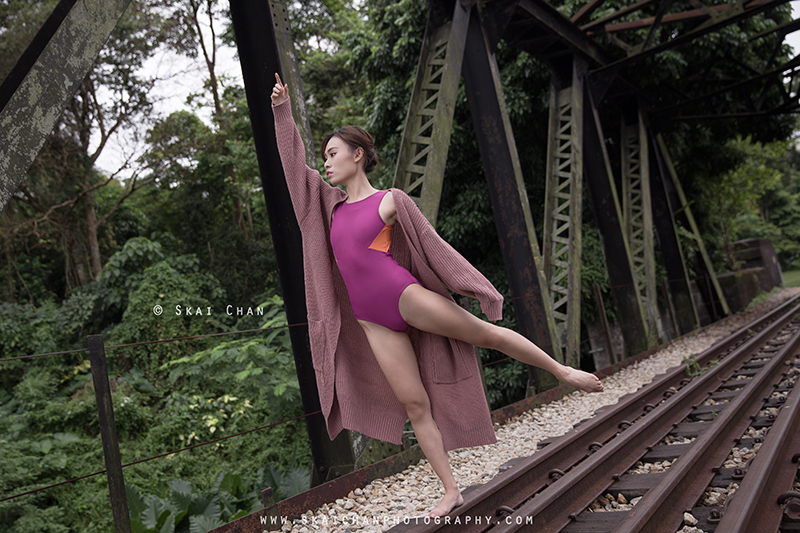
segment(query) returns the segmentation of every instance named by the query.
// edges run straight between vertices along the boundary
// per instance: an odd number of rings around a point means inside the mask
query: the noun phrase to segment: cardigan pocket
[[[456,383],[472,377],[475,373],[477,362],[473,346],[456,340],[440,337],[439,340],[445,340],[445,346],[437,346],[433,348],[433,382],[439,384],[443,384]]]

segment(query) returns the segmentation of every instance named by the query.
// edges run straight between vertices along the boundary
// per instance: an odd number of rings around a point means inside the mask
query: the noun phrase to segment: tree
[[[133,154],[119,171],[107,177],[96,170],[95,164],[110,140],[124,129],[133,132],[145,120],[152,107],[149,94],[157,80],[140,74],[144,62],[160,44],[159,36],[161,21],[146,2],[134,2],[129,7],[65,111],[59,123],[49,137],[42,151],[4,213],[0,227],[7,257],[26,239],[56,247],[64,256],[64,293],[93,279],[102,270],[101,230],[126,199],[154,179],[149,168],[138,166],[127,180],[115,201],[99,213],[97,198],[98,190],[118,182],[118,173],[135,162]],[[37,2],[35,6],[6,14],[4,21],[11,28],[38,28],[53,2]],[[0,34],[3,49],[15,50],[21,49],[26,32],[6,31]],[[8,286],[9,295],[13,300],[14,290]]]

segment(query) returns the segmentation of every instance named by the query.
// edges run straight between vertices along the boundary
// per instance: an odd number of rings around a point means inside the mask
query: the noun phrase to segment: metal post
[[[730,316],[730,310],[721,287],[718,281],[709,255],[690,207],[686,198],[662,136],[658,134],[655,139],[668,175],[664,179],[668,178],[678,199],[679,206],[673,206],[681,210],[689,226],[688,228],[694,233],[702,261],[702,265],[712,286],[709,290],[709,303],[713,310],[715,306],[714,295],[718,298],[723,316]]]
[[[534,341],[542,350],[561,361],[561,352],[555,333],[555,328],[547,294],[547,286],[530,208],[514,138],[504,100],[499,72],[485,29],[486,25],[473,16],[470,25],[463,65],[466,94],[475,126],[475,132],[486,177],[491,203],[512,297],[518,328],[521,334]],[[529,366],[528,392],[545,390],[557,386],[557,382],[551,374]]]
[[[662,293],[668,305],[668,310],[673,330],[673,338],[680,336],[681,333],[673,300],[669,290],[669,285],[667,279],[662,279],[661,282]]]
[[[610,329],[605,308],[604,301],[600,287],[598,284],[593,284],[593,290],[597,307],[598,307],[598,317],[604,332],[605,342],[611,364],[617,363],[622,359],[614,352]]]
[[[623,114],[621,134],[623,221],[630,247],[636,291],[647,316],[648,345],[652,347],[658,344],[660,319],[657,302],[652,206],[650,187],[648,144],[641,107],[637,106]]]
[[[244,0],[231,0],[230,9],[239,53],[263,187],[288,320],[290,324],[307,323],[303,266],[302,239],[290,198],[277,148],[270,96],[275,82],[274,73],[278,72],[292,92],[293,112],[304,140],[310,139],[303,103],[301,84],[288,23],[287,7],[278,0],[267,2],[251,2]],[[347,432],[342,432],[332,442],[328,437],[323,414],[305,417],[314,465],[312,476],[312,486],[353,469],[354,459]],[[321,410],[311,355],[307,327],[292,327],[290,334],[305,414]],[[312,165],[314,160],[313,150],[308,149],[307,156]]]
[[[646,317],[634,287],[633,269],[628,240],[622,225],[621,209],[606,150],[599,117],[590,90],[586,90],[584,113],[584,166],[599,231],[602,239],[613,296],[625,343],[625,354],[631,356],[648,350]]]
[[[583,125],[585,61],[573,55],[555,68],[551,77],[549,129],[546,168],[546,184],[543,245],[544,267],[557,336],[563,351],[560,362],[579,369],[580,347],[581,257],[583,185]]]
[[[108,371],[102,335],[89,335],[87,338],[99,423],[109,489],[112,512],[116,533],[131,533],[132,530],[127,501],[120,453],[113,411],[113,405],[108,376]]]
[[[684,334],[699,328],[700,321],[691,291],[691,284],[683,250],[680,244],[675,217],[676,208],[672,205],[665,178],[666,172],[657,143],[651,138],[651,190],[653,217],[662,258],[667,272],[669,292],[671,297],[669,303],[676,335]]]

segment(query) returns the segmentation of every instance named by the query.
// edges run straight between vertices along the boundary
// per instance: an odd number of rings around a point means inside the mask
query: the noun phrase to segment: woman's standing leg
[[[524,363],[539,367],[552,373],[561,381],[588,392],[599,392],[603,390],[603,385],[595,375],[560,364],[528,339],[512,330],[498,326],[480,319],[446,298],[419,285],[410,285],[401,295],[399,304],[401,316],[410,325],[424,331],[460,340],[475,345],[498,350]]]
[[[406,410],[420,446],[433,469],[444,485],[445,494],[441,501],[431,510],[429,516],[443,516],[449,513],[453,507],[463,504],[463,500],[452,472],[439,429],[432,416],[429,397],[422,383],[413,347],[406,333],[397,332],[373,323],[359,321],[365,331],[368,341],[377,360],[394,393]]]

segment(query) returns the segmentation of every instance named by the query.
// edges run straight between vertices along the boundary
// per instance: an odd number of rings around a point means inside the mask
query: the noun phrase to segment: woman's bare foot
[[[593,374],[582,371],[568,366],[563,366],[563,375],[559,378],[567,384],[586,392],[602,392],[604,388],[602,383],[598,377]]]
[[[428,517],[431,518],[436,518],[445,516],[451,512],[453,508],[463,505],[464,499],[458,490],[451,492],[446,492],[441,501],[429,512]]]

